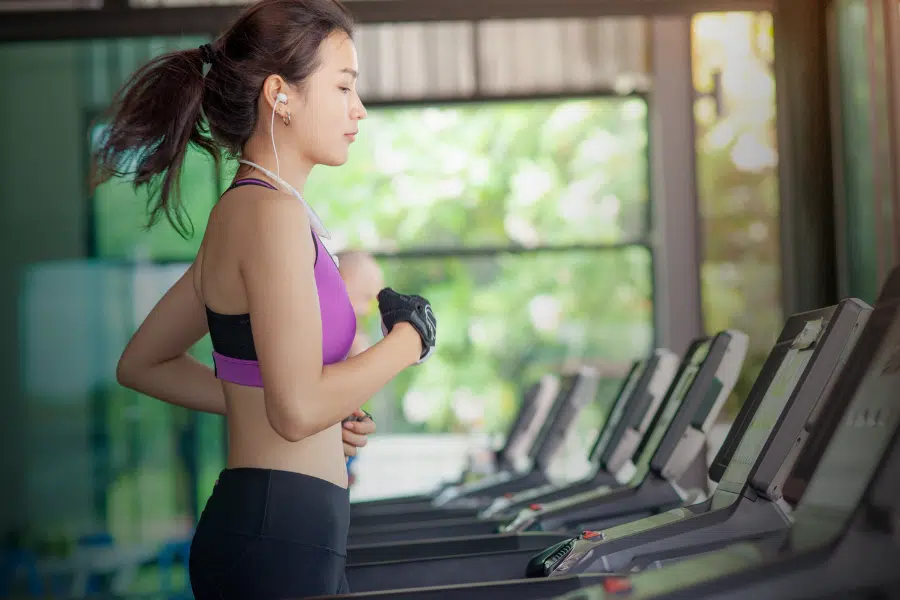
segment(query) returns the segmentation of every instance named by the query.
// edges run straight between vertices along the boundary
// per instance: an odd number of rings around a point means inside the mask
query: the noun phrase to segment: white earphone
[[[287,97],[285,93],[278,93],[276,97],[275,104],[282,103],[286,103],[287,101]]]

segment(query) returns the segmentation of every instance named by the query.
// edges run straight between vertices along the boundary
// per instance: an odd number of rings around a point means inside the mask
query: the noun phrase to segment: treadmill
[[[413,506],[403,511],[378,512],[378,517],[358,518],[350,523],[356,527],[370,527],[421,521],[437,521],[447,518],[482,518],[513,514],[532,504],[561,498],[595,488],[599,485],[615,485],[617,474],[631,455],[650,423],[677,368],[677,357],[669,350],[657,349],[648,358],[634,362],[620,388],[588,455],[588,463],[593,466],[589,476],[576,482],[567,484],[547,483],[516,493],[509,492],[495,499],[476,499],[468,506],[451,509]],[[606,449],[616,454],[606,460]],[[594,389],[595,397],[599,389],[598,384]]]
[[[570,600],[583,600],[615,597],[723,600],[768,599],[793,600],[822,597],[847,597],[861,590],[884,589],[896,596],[900,550],[897,525],[900,520],[900,267],[891,272],[857,345],[830,396],[828,409],[822,416],[795,467],[795,478],[809,480],[793,516],[793,527],[778,538],[739,543],[706,554],[635,574],[606,578],[601,585],[560,597]]]
[[[575,373],[562,378],[561,390],[548,418],[549,425],[542,429],[534,446],[529,467],[518,472],[505,472],[448,490],[436,498],[430,507],[402,507],[398,510],[373,510],[365,514],[351,516],[350,527],[350,539],[361,536],[376,534],[384,529],[404,524],[450,520],[461,518],[472,518],[497,495],[548,483],[548,470],[584,407],[594,400],[599,384],[599,378],[594,370],[584,367]]]
[[[900,573],[895,573],[893,581],[887,581],[874,585],[867,585],[863,583],[850,589],[844,589],[834,593],[809,596],[803,595],[802,600],[900,600]]]
[[[517,494],[509,494],[496,500],[481,516],[492,516],[488,512],[495,509],[494,517],[501,512],[497,507],[499,503],[508,503],[509,509],[503,512],[518,511],[518,502],[524,502],[524,507],[533,502],[559,498],[593,489],[600,485],[617,485],[616,475],[634,452],[640,440],[635,433],[644,434],[657,411],[678,367],[676,355],[668,350],[658,349],[647,358],[634,363],[590,451],[589,460],[594,466],[593,472],[583,480],[563,485],[548,484]],[[401,543],[375,543],[348,547],[347,563],[352,564],[451,555],[463,548],[472,548],[473,537],[456,537],[445,540]],[[566,535],[547,534],[532,536],[504,536],[517,544],[502,549],[524,548],[544,549],[547,545],[567,538]]]
[[[540,381],[527,392],[522,405],[508,431],[504,445],[496,454],[496,468],[493,473],[504,471],[515,471],[523,461],[527,459],[533,445],[537,440],[541,427],[545,424],[553,403],[552,399],[558,398],[559,390],[559,379],[554,375],[543,376]],[[543,391],[544,396],[539,397]],[[552,400],[544,400],[545,397]]]
[[[524,395],[522,405],[513,424],[510,429],[503,447],[498,453],[498,467],[493,475],[515,471],[527,458],[542,428],[548,424],[547,420],[554,402],[559,396],[560,380],[555,374],[547,374],[530,386]],[[416,507],[430,507],[438,495],[445,490],[464,484],[468,474],[464,471],[456,482],[445,483],[439,486],[437,491],[432,493],[374,499],[351,503],[351,518],[358,515]]]
[[[637,451],[634,473],[623,485],[596,489],[570,498],[525,509],[500,528],[500,532],[518,532],[538,529],[548,531],[609,527],[682,506],[688,495],[676,483],[702,451],[707,434],[715,422],[722,407],[738,379],[746,354],[748,338],[742,332],[726,330],[707,340],[692,345],[688,362],[669,390],[663,407],[656,416],[649,435],[643,439]]]
[[[716,491],[709,500],[602,531],[586,531],[579,536],[548,548],[529,563],[527,575],[531,577],[550,577],[579,573],[634,572],[665,561],[723,547],[737,541],[781,533],[790,527],[789,518],[778,503],[782,498],[782,489],[798,454],[821,413],[827,410],[829,392],[843,369],[872,310],[867,304],[855,299],[848,299],[833,307],[794,315],[786,323],[712,467],[727,465]],[[723,451],[731,456],[729,460],[722,456]]]
[[[641,455],[634,477],[626,485],[605,488],[591,495],[592,505],[580,500],[573,504],[574,510],[561,530],[571,536],[571,528],[583,521],[616,524],[683,505],[685,500],[682,493],[668,477],[677,477],[700,451],[705,434],[734,385],[746,352],[746,335],[727,330],[711,338],[701,338],[693,342],[648,437],[649,441],[639,451]],[[533,545],[523,550],[518,550],[518,535],[484,536],[472,541],[469,547],[460,547],[454,556],[349,564],[346,571],[351,590],[361,592],[514,579],[524,576],[526,565],[534,554]],[[556,510],[551,515],[563,523],[563,510]],[[551,543],[560,539],[554,535],[542,540]],[[441,529],[444,523],[439,523],[431,529]],[[694,436],[690,431],[702,432]]]
[[[351,527],[348,545],[353,546],[406,542],[421,540],[502,533],[502,527],[509,524],[512,517],[507,514],[493,517],[466,516],[454,519],[443,519],[435,522],[419,521],[397,522],[371,528],[365,531],[355,530]],[[709,352],[710,338],[705,337],[696,339],[689,347],[687,357],[679,367],[679,374],[686,368],[690,361],[690,357],[696,356],[701,363]],[[708,363],[718,365],[724,353],[723,347],[727,345],[727,340],[723,337],[719,344],[720,348],[710,356]],[[654,417],[654,425],[663,409],[659,409]],[[671,386],[666,397],[671,396]],[[615,487],[622,485],[617,481]],[[630,467],[633,472],[633,465],[625,465]]]
[[[657,349],[647,359],[636,361],[624,382],[610,415],[595,439],[587,459],[592,466],[591,474],[579,481],[563,484],[548,484],[498,498],[478,516],[486,518],[513,514],[535,503],[547,503],[591,490],[601,485],[615,485],[622,470],[634,454],[640,441],[646,433],[661,404],[678,368],[679,359],[676,354],[666,349]]]

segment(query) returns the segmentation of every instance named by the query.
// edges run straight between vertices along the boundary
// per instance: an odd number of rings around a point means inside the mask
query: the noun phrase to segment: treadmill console
[[[537,399],[541,392],[541,388],[545,384],[543,378],[530,386],[523,397],[522,404],[518,411],[514,420],[510,427],[503,445],[497,453],[497,470],[512,469],[520,456],[524,456],[525,452],[522,448],[521,439],[527,431],[537,412]]]
[[[557,421],[567,406],[571,404],[575,398],[574,396],[577,390],[577,384],[582,374],[569,374],[561,375],[556,395],[550,402],[545,419],[539,426],[535,434],[535,438],[528,452],[528,460],[530,465],[534,464],[541,453],[550,431],[557,426]]]
[[[836,307],[832,306],[817,310],[797,314],[788,318],[742,406],[739,413],[729,429],[728,434],[710,465],[708,476],[713,482],[719,482],[735,455],[738,446],[742,441],[760,405],[768,394],[773,380],[779,372],[787,354],[810,323],[821,320],[824,327],[836,312]]]
[[[793,402],[800,410],[792,411],[785,416],[782,426],[789,434],[773,440],[752,467],[749,477],[750,486],[758,494],[772,501],[782,499],[785,483],[810,435],[816,429],[819,416],[824,410],[828,410],[834,384],[840,377],[865,325],[872,311],[871,307],[855,298],[841,301],[828,322],[823,322],[821,334],[814,340],[804,339],[802,334],[791,346],[788,357],[800,362],[806,354],[813,363],[807,368],[803,366],[802,385]]]
[[[784,344],[778,344],[772,351],[773,356],[780,356],[781,361],[764,394],[763,398],[743,434],[721,479],[720,489],[740,494],[749,479],[750,473],[763,451],[764,447],[776,426],[814,355],[813,343],[824,330],[824,320],[820,318],[810,321],[806,321],[802,330],[786,349]]]
[[[547,374],[542,377],[536,386],[530,407],[525,408],[530,414],[523,416],[522,423],[517,423],[518,427],[514,427],[504,450],[504,457],[513,469],[517,470],[525,468],[530,461],[530,454],[538,437],[540,431],[546,423],[555,400],[560,397],[561,389],[560,378],[552,374]]]
[[[713,375],[713,379],[701,403],[695,408],[690,416],[688,426],[680,437],[662,442],[651,464],[651,469],[660,474],[663,478],[673,481],[678,481],[702,450],[708,433],[718,416],[721,409],[734,387],[741,372],[748,346],[748,336],[740,331],[729,330],[718,335],[727,338],[724,354]]]
[[[823,453],[795,512],[795,524],[801,525],[806,514],[841,514],[845,523],[858,508],[868,485],[900,424],[900,325],[900,313],[896,302],[891,308],[879,306],[875,309],[858,344],[863,352],[856,352],[845,370],[846,379],[858,378],[859,386]],[[861,354],[873,349],[871,360]],[[879,337],[881,342],[873,344]]]
[[[587,367],[582,367],[575,379],[573,387],[567,398],[553,417],[553,422],[542,433],[537,450],[533,456],[534,467],[545,472],[558,454],[578,417],[586,406],[595,400],[599,384],[599,376],[595,370]]]
[[[897,285],[891,298],[881,297],[856,344],[819,420],[823,422],[803,451],[803,461],[798,461],[799,476],[809,479],[804,494],[794,512],[789,544],[780,549],[754,542],[736,543],[724,549],[686,559],[660,569],[637,573],[627,578],[635,598],[678,593],[678,597],[694,597],[690,593],[698,585],[713,579],[721,580],[720,591],[727,586],[753,584],[748,576],[739,583],[724,576],[753,569],[759,577],[768,572],[765,565],[788,548],[790,556],[813,556],[810,551],[828,551],[834,557],[836,543],[855,518],[865,519],[864,529],[890,527],[890,523],[878,522],[879,503],[883,514],[897,508],[900,495],[900,377],[900,270],[895,270],[892,279]],[[827,557],[822,555],[820,568],[828,568]],[[868,511],[860,511],[864,502],[868,504]],[[818,460],[812,453],[820,453]]]
[[[598,456],[611,439],[611,432],[621,420],[626,409],[634,401],[633,396],[636,392],[640,393],[643,388],[642,380],[650,376],[649,371],[655,370],[659,360],[655,355],[648,359],[636,361],[632,366],[617,395],[612,410],[602,426],[589,455],[589,461],[597,467]],[[549,483],[516,493],[510,493],[494,499],[490,506],[482,511],[479,516],[485,518],[494,517],[514,504],[525,502],[535,499],[559,489],[559,485],[554,483]]]
[[[523,437],[523,443],[529,443],[529,438],[538,438],[539,434],[552,426],[552,421],[558,413],[559,406],[569,402],[576,383],[577,375],[567,375],[562,377],[562,381],[555,376],[550,375],[544,378],[540,393],[536,399],[538,410],[530,425],[529,430]],[[476,481],[465,483],[447,488],[437,495],[433,502],[434,507],[440,507],[466,494],[476,493],[480,490],[489,488],[510,480],[515,476],[513,472],[505,470],[482,478]],[[522,470],[527,470],[532,462],[531,456],[539,451],[540,439],[530,444],[529,456],[522,458],[523,465],[515,465]],[[532,434],[531,429],[536,430]]]
[[[636,473],[628,485],[635,486],[644,479],[649,469],[651,459],[673,422],[677,413],[692,389],[696,376],[707,368],[715,368],[715,356],[722,356],[723,333],[712,340],[705,338],[692,343],[688,354],[683,362],[677,381],[670,386],[662,408],[654,421],[653,430],[642,449]],[[541,518],[542,513],[552,511],[595,499],[600,495],[612,492],[614,488],[607,486],[601,487],[561,500],[543,505],[537,504],[522,510],[510,521],[498,527],[498,532],[503,533],[527,531]]]
[[[679,368],[679,359],[673,352],[660,348],[649,361],[646,369],[642,374],[636,390],[636,395],[625,409],[624,414],[609,432],[609,438],[602,441],[602,447],[598,446],[600,454],[599,461],[601,468],[612,474],[620,473],[632,459],[658,411]]]
[[[692,390],[698,390],[701,386],[694,386],[700,376],[704,379],[713,377],[712,371],[716,370],[724,354],[727,341],[727,334],[721,333],[711,339],[708,339],[697,345],[675,382],[668,391],[664,405],[654,419],[651,433],[644,438],[637,452],[639,457],[636,463],[637,470],[633,479],[642,479],[652,467],[653,461],[662,446],[674,437],[681,438],[683,431],[675,431],[681,427],[673,427],[677,420],[683,421],[685,416],[683,411]]]
[[[635,393],[645,371],[650,371],[655,368],[656,358],[652,357],[644,360],[639,360],[634,362],[618,393],[612,410],[606,420],[589,453],[589,462],[594,463],[598,460],[604,449],[608,444],[613,431],[621,420]]]
[[[834,328],[827,329],[828,337],[822,326],[824,317],[835,312],[830,308],[791,317],[785,325],[778,342],[772,349],[751,393],[763,399],[742,407],[742,416],[748,423],[742,428],[743,436],[732,455],[731,462],[722,478],[718,489],[739,495],[747,484],[750,470],[759,457],[767,440],[771,439],[781,417],[801,389],[800,384],[804,373],[809,373],[814,365],[823,363],[827,370],[832,369],[846,341],[851,337],[849,326],[835,332]],[[550,573],[557,567],[559,575],[585,571],[593,564],[603,561],[603,570],[609,572],[612,568],[604,561],[609,548],[608,542],[630,537],[674,523],[690,520],[697,515],[689,508],[682,507],[609,528],[588,538],[583,536],[575,546],[558,564],[548,564],[544,570]],[[850,312],[838,324],[851,324],[856,321],[857,315]],[[779,437],[794,438],[796,433],[791,430],[778,432]],[[809,402],[799,411],[805,417],[809,412]],[[814,342],[824,342],[818,346],[819,352],[812,351]],[[806,387],[816,388],[818,384],[806,382]],[[695,418],[695,423],[704,420],[701,415]]]

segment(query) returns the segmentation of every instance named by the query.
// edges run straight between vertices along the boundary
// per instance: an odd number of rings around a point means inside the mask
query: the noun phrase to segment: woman
[[[313,165],[343,165],[366,112],[355,90],[358,65],[349,15],[333,0],[263,0],[247,8],[228,31],[213,44],[165,55],[143,67],[120,93],[111,109],[109,130],[95,158],[100,182],[112,175],[129,175],[139,184],[159,185],[149,223],[163,215],[183,231],[177,185],[187,146],[192,143],[218,159],[220,150],[241,160],[235,180],[212,211],[195,262],[150,312],[122,354],[117,373],[121,384],[169,403],[197,410],[227,415],[229,446],[227,463],[197,525],[190,554],[190,580],[197,600],[229,598],[297,598],[348,591],[344,574],[349,508],[341,423],[402,370],[427,358],[434,348],[436,323],[427,300],[384,289],[378,297],[386,337],[359,355],[348,358],[356,327],[354,313],[337,267],[320,240],[328,232],[300,195]],[[190,358],[186,351],[208,331],[213,342],[215,371]]]

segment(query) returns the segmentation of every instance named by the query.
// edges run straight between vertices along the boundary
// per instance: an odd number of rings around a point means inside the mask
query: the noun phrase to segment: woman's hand
[[[412,327],[420,337],[419,354],[415,364],[421,364],[433,353],[436,343],[436,319],[430,303],[421,296],[400,294],[388,287],[381,290],[377,296],[379,309],[382,319],[382,332],[386,337],[398,324],[405,323]]]
[[[358,449],[364,447],[367,443],[367,436],[375,433],[376,427],[374,420],[362,409],[357,409],[349,419],[342,422],[342,437],[345,457],[356,456]]]

